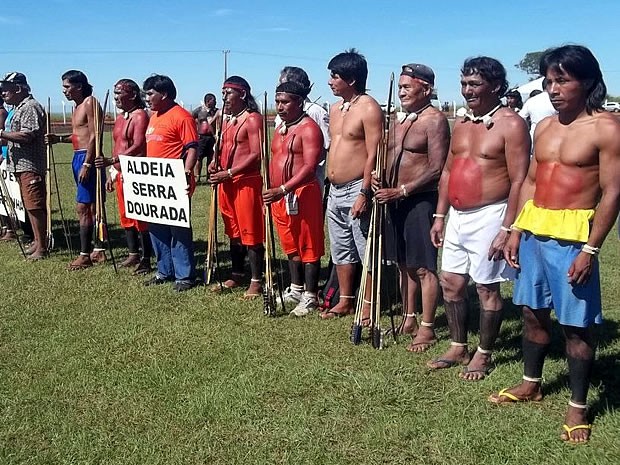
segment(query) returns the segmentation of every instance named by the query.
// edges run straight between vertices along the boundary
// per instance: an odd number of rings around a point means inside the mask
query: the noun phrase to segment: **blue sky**
[[[603,0],[590,2],[529,0],[518,2],[436,0],[432,2],[364,0],[345,2],[318,0],[302,1],[136,0],[24,0],[19,4],[3,5],[0,15],[0,28],[3,32],[0,50],[0,72],[21,71],[27,75],[35,96],[42,101],[51,96],[54,107],[60,109],[61,98],[60,75],[68,69],[80,69],[86,73],[100,98],[120,78],[129,77],[140,83],[151,73],[169,74],[178,88],[178,99],[187,106],[198,104],[205,92],[214,92],[219,98],[223,74],[223,50],[228,50],[228,73],[241,75],[249,81],[256,96],[268,90],[271,103],[279,71],[285,65],[301,66],[315,84],[310,98],[322,101],[335,101],[327,85],[329,59],[346,48],[355,47],[366,56],[369,64],[368,92],[383,103],[386,97],[390,72],[398,73],[403,63],[416,62],[427,64],[435,70],[439,99],[460,102],[459,69],[466,56],[487,55],[499,59],[507,68],[510,85],[525,83],[528,78],[513,66],[528,52],[568,43],[577,43],[589,46],[600,61],[610,95],[620,95],[620,55],[617,50],[620,40],[620,0]]]

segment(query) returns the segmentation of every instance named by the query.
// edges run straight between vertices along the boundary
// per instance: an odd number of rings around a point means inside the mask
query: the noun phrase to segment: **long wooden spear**
[[[107,243],[108,248],[115,273],[118,273],[118,271],[113,253],[111,242],[109,239],[107,219],[105,204],[105,195],[103,179],[105,179],[105,167],[96,168],[96,211],[95,215],[96,225],[96,235],[98,240],[102,243]],[[105,114],[102,115],[102,108],[96,98],[93,97],[95,136],[95,158],[102,156],[103,136],[103,131],[105,120]],[[103,108],[106,108],[109,96],[109,89],[105,96]]]

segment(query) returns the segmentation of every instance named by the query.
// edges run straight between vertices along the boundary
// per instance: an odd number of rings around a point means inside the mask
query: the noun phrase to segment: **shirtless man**
[[[311,88],[294,81],[280,83],[276,90],[275,100],[277,112],[282,121],[276,128],[271,146],[272,156],[269,173],[271,188],[263,192],[263,200],[265,204],[271,204],[271,213],[275,222],[283,249],[288,256],[291,279],[291,289],[295,289],[302,293],[297,305],[290,313],[294,316],[305,316],[319,306],[317,296],[320,266],[320,260],[324,253],[324,237],[320,187],[316,174],[323,147],[323,139],[319,125],[304,112],[304,102]]]
[[[262,297],[262,266],[264,258],[264,230],[262,196],[262,181],[260,169],[262,130],[263,121],[256,102],[252,96],[250,86],[246,80],[238,76],[231,76],[224,82],[222,91],[224,118],[219,152],[209,166],[209,183],[219,184],[219,204],[224,223],[226,235],[230,238],[230,252],[232,264],[232,276],[222,284],[226,288],[239,287],[244,276],[244,260],[247,252],[251,273],[251,283],[244,295],[245,298]]]
[[[377,102],[366,93],[367,65],[365,58],[354,49],[335,55],[329,62],[330,78],[328,83],[334,95],[343,99],[330,107],[330,128],[331,144],[328,156],[327,175],[331,185],[328,199],[327,214],[332,260],[336,267],[340,291],[340,301],[331,309],[321,314],[323,320],[344,316],[354,311],[354,280],[356,268],[364,255],[369,224],[369,209],[372,195],[371,186],[371,174],[375,167],[376,156],[383,129],[383,113]],[[368,297],[372,282],[369,278],[367,289]],[[365,315],[369,315],[370,307],[368,303]]]
[[[524,330],[523,335],[524,374],[522,383],[491,396],[489,400],[499,404],[542,399],[542,369],[551,340],[550,308],[554,310],[566,339],[565,348],[568,361],[571,396],[563,427],[562,440],[577,443],[588,442],[592,430],[587,417],[587,397],[597,342],[594,326],[602,322],[598,253],[617,216],[620,203],[620,185],[617,178],[620,168],[620,124],[615,117],[601,109],[607,91],[597,60],[587,48],[575,44],[548,50],[540,59],[540,73],[545,76],[546,89],[558,114],[545,119],[538,124],[535,135],[535,155],[519,196],[519,214],[504,253],[509,264],[519,270],[514,292],[514,304],[523,305]]]
[[[199,139],[198,148],[198,160],[195,169],[195,175],[199,183],[203,164],[203,160],[206,158],[208,166],[212,159],[215,141],[216,127],[219,111],[216,107],[216,98],[214,94],[209,93],[204,96],[203,104],[191,113],[196,122]]]
[[[448,153],[450,136],[447,118],[443,113],[431,106],[431,99],[435,75],[431,68],[421,64],[403,65],[398,84],[398,94],[404,113],[399,114],[399,121],[390,129],[387,159],[386,181],[388,186],[375,191],[375,200],[388,205],[389,216],[386,227],[386,258],[397,262],[399,266],[404,307],[403,332],[412,334],[413,340],[406,350],[413,352],[423,352],[436,342],[434,324],[439,288],[437,273],[437,249],[430,240],[430,231],[437,205],[437,191],[439,178]],[[417,323],[415,311],[417,295],[420,288],[422,297],[422,313],[421,328]],[[378,178],[372,183],[379,188]]]
[[[100,168],[112,165],[110,170],[111,179],[106,182],[106,190],[111,193],[116,185],[117,200],[121,225],[125,230],[129,255],[119,266],[123,267],[135,267],[134,275],[148,274],[151,270],[152,247],[147,224],[137,220],[127,218],[124,203],[123,180],[118,155],[133,156],[146,156],[146,132],[149,120],[138,84],[129,79],[121,79],[114,86],[114,98],[117,108],[123,112],[116,119],[113,130],[113,136],[114,144],[111,158],[100,157],[95,159],[95,167]],[[140,247],[142,251],[142,257],[140,257]]]
[[[93,234],[94,211],[96,199],[96,173],[93,165],[95,156],[95,135],[94,112],[92,89],[85,74],[76,70],[70,70],[62,75],[63,94],[67,100],[74,101],[76,105],[72,117],[72,134],[58,135],[49,133],[46,137],[46,143],[53,144],[64,142],[73,144],[74,152],[72,167],[77,189],[76,201],[80,227],[80,255],[68,265],[70,270],[81,270],[92,266],[94,262],[100,262],[105,260],[105,251],[101,248],[91,253],[91,241]],[[99,111],[103,114],[100,107]]]
[[[431,369],[448,368],[458,364],[467,365],[458,376],[467,380],[482,380],[492,369],[491,353],[501,325],[503,302],[500,293],[500,283],[513,278],[514,272],[503,260],[503,249],[509,236],[510,228],[516,214],[518,194],[526,174],[529,160],[530,141],[525,121],[513,111],[501,105],[500,99],[508,87],[505,69],[497,60],[487,57],[466,59],[461,72],[461,92],[471,111],[456,121],[453,129],[451,147],[440,181],[438,205],[430,238],[437,248],[443,245],[441,282],[445,309],[452,341],[449,349],[440,357],[427,363]],[[468,309],[466,287],[470,277],[475,283],[480,302],[480,343],[472,357],[467,348],[467,323]],[[449,218],[444,237],[444,221],[449,212]]]

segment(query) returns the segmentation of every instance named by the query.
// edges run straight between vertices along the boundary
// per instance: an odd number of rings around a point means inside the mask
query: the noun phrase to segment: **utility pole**
[[[227,78],[227,57],[230,52],[230,50],[222,50],[222,52],[224,55],[224,80],[228,79]]]

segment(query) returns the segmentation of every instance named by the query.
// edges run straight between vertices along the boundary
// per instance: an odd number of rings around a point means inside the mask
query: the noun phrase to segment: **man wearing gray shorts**
[[[365,58],[354,49],[337,55],[329,62],[330,78],[328,83],[334,94],[342,99],[330,107],[330,136],[332,141],[328,155],[327,174],[331,184],[327,210],[328,228],[330,237],[332,260],[336,267],[340,290],[340,301],[331,309],[320,315],[324,320],[344,316],[354,312],[354,277],[357,264],[361,262],[364,253],[369,222],[369,211],[371,192],[371,173],[374,169],[378,146],[381,139],[383,124],[383,115],[380,107],[376,101],[365,93],[367,73],[367,64]]]

